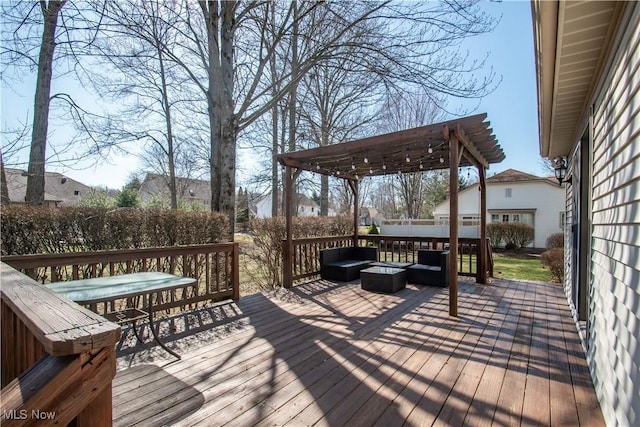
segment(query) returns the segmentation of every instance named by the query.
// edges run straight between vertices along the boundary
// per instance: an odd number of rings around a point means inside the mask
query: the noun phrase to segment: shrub
[[[499,247],[503,241],[505,245],[505,249],[517,251],[533,242],[534,238],[534,228],[528,224],[520,223],[491,223],[487,225],[487,234],[492,248],[495,249]]]
[[[368,229],[368,234],[379,234],[379,231],[377,227],[373,222]]]
[[[116,207],[139,207],[141,203],[138,195],[138,191],[133,188],[125,188],[117,195],[116,200]]]
[[[548,268],[550,272],[552,281],[557,283],[561,283],[564,277],[564,248],[553,248],[548,250],[541,254],[541,260],[542,264]]]
[[[533,242],[534,238],[534,228],[528,224],[520,223],[506,223],[504,229],[504,237],[506,248],[517,251]]]
[[[503,238],[504,231],[501,223],[488,223],[487,226],[487,234],[492,249],[496,249],[499,248]]]
[[[282,243],[285,238],[285,218],[280,217],[276,218],[256,219],[249,221],[249,230],[253,237],[253,248],[247,253],[247,257],[252,261],[252,279],[264,289],[270,289],[282,285]],[[293,237],[296,238],[347,235],[353,233],[353,226],[351,218],[345,217],[295,217],[293,221]]]
[[[549,236],[546,240],[545,245],[547,249],[558,248],[563,248],[564,246],[564,234],[562,233],[554,233]]]
[[[116,209],[80,208],[67,208],[51,209],[39,207],[17,206],[3,207],[1,227],[3,255],[76,252],[102,250],[212,243],[229,240],[227,217],[219,213],[174,211],[166,210],[146,210],[131,208]]]

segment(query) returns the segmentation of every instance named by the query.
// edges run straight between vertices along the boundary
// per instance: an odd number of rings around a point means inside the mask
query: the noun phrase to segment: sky
[[[481,6],[489,15],[502,18],[493,32],[465,40],[460,50],[468,50],[472,57],[482,58],[488,52],[487,66],[491,66],[501,81],[497,89],[480,101],[468,102],[452,99],[449,104],[450,109],[474,107],[467,115],[486,113],[497,140],[507,156],[502,163],[490,166],[488,176],[512,168],[536,175],[548,174],[541,165],[538,141],[537,108],[535,70],[530,1],[492,1],[482,3]],[[119,155],[115,153],[97,163],[90,161],[82,161],[67,165],[49,165],[46,171],[62,173],[87,185],[120,189],[140,167],[135,155]],[[32,120],[34,82],[36,76],[26,75],[22,81],[8,89],[3,83],[1,90],[1,125],[3,129],[12,128],[19,121]],[[51,126],[50,138],[60,143],[71,135],[68,129]],[[6,167],[25,168],[29,153],[25,150],[22,156],[6,160]],[[240,154],[238,168],[241,172],[255,170],[248,163],[250,158]],[[68,82],[59,81],[54,83],[52,94],[59,90],[68,90]],[[92,102],[91,95],[84,93],[84,101]],[[238,182],[242,183],[244,176],[238,176]]]

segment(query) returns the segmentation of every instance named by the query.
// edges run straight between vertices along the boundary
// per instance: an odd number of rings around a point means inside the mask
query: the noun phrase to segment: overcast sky
[[[491,165],[489,175],[511,168],[538,175],[546,173],[540,165],[538,140],[536,88],[530,2],[526,1],[483,2],[482,7],[493,16],[503,16],[494,32],[465,41],[462,48],[468,49],[473,57],[482,57],[487,51],[489,55],[488,63],[502,79],[500,86],[478,104],[452,100],[448,103],[451,109],[473,106],[469,114],[486,113],[496,136],[506,155],[506,160],[499,165]],[[135,155],[114,155],[94,166],[93,161],[76,163],[71,166],[51,164],[46,170],[60,172],[88,185],[121,188],[131,174],[140,170]],[[32,120],[33,96],[35,76],[26,75],[22,84],[14,85],[14,91],[3,85],[1,90],[2,128],[13,128],[18,121]],[[50,126],[51,139],[60,144],[71,136],[68,130]],[[245,153],[241,153],[239,164],[239,183],[254,167],[250,165]],[[29,153],[25,151],[21,157],[10,159],[6,167],[25,168]],[[68,82],[56,81],[51,93],[70,90]],[[81,97],[85,103],[92,103],[91,95],[84,93]]]

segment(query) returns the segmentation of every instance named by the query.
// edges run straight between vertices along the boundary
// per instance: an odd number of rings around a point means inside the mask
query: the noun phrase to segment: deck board
[[[411,286],[393,295],[362,291],[357,283],[338,284],[326,281],[316,281],[267,295],[259,294],[177,318],[171,325],[183,325],[184,330],[171,334],[169,325],[164,325],[165,340],[184,357],[178,361],[165,356],[160,350],[143,344],[122,351],[113,388],[114,426],[197,425],[326,425],[330,426],[409,425],[604,425],[577,333],[559,285],[494,279],[491,285],[478,285],[466,279],[459,282],[459,318],[448,316],[448,289]]]

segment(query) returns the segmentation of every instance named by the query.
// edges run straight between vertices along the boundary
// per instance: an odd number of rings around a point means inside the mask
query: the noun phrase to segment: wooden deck
[[[113,387],[114,425],[246,426],[251,425],[331,426],[470,425],[574,425],[599,426],[604,424],[574,324],[559,285],[494,279],[491,285],[478,285],[470,281],[459,281],[459,318],[448,317],[448,289],[409,286],[393,296],[362,291],[358,284],[337,284],[320,280],[267,296],[259,294],[191,315],[188,319],[165,323],[179,331],[163,338],[184,356],[180,362],[145,348],[121,350],[120,365]]]

